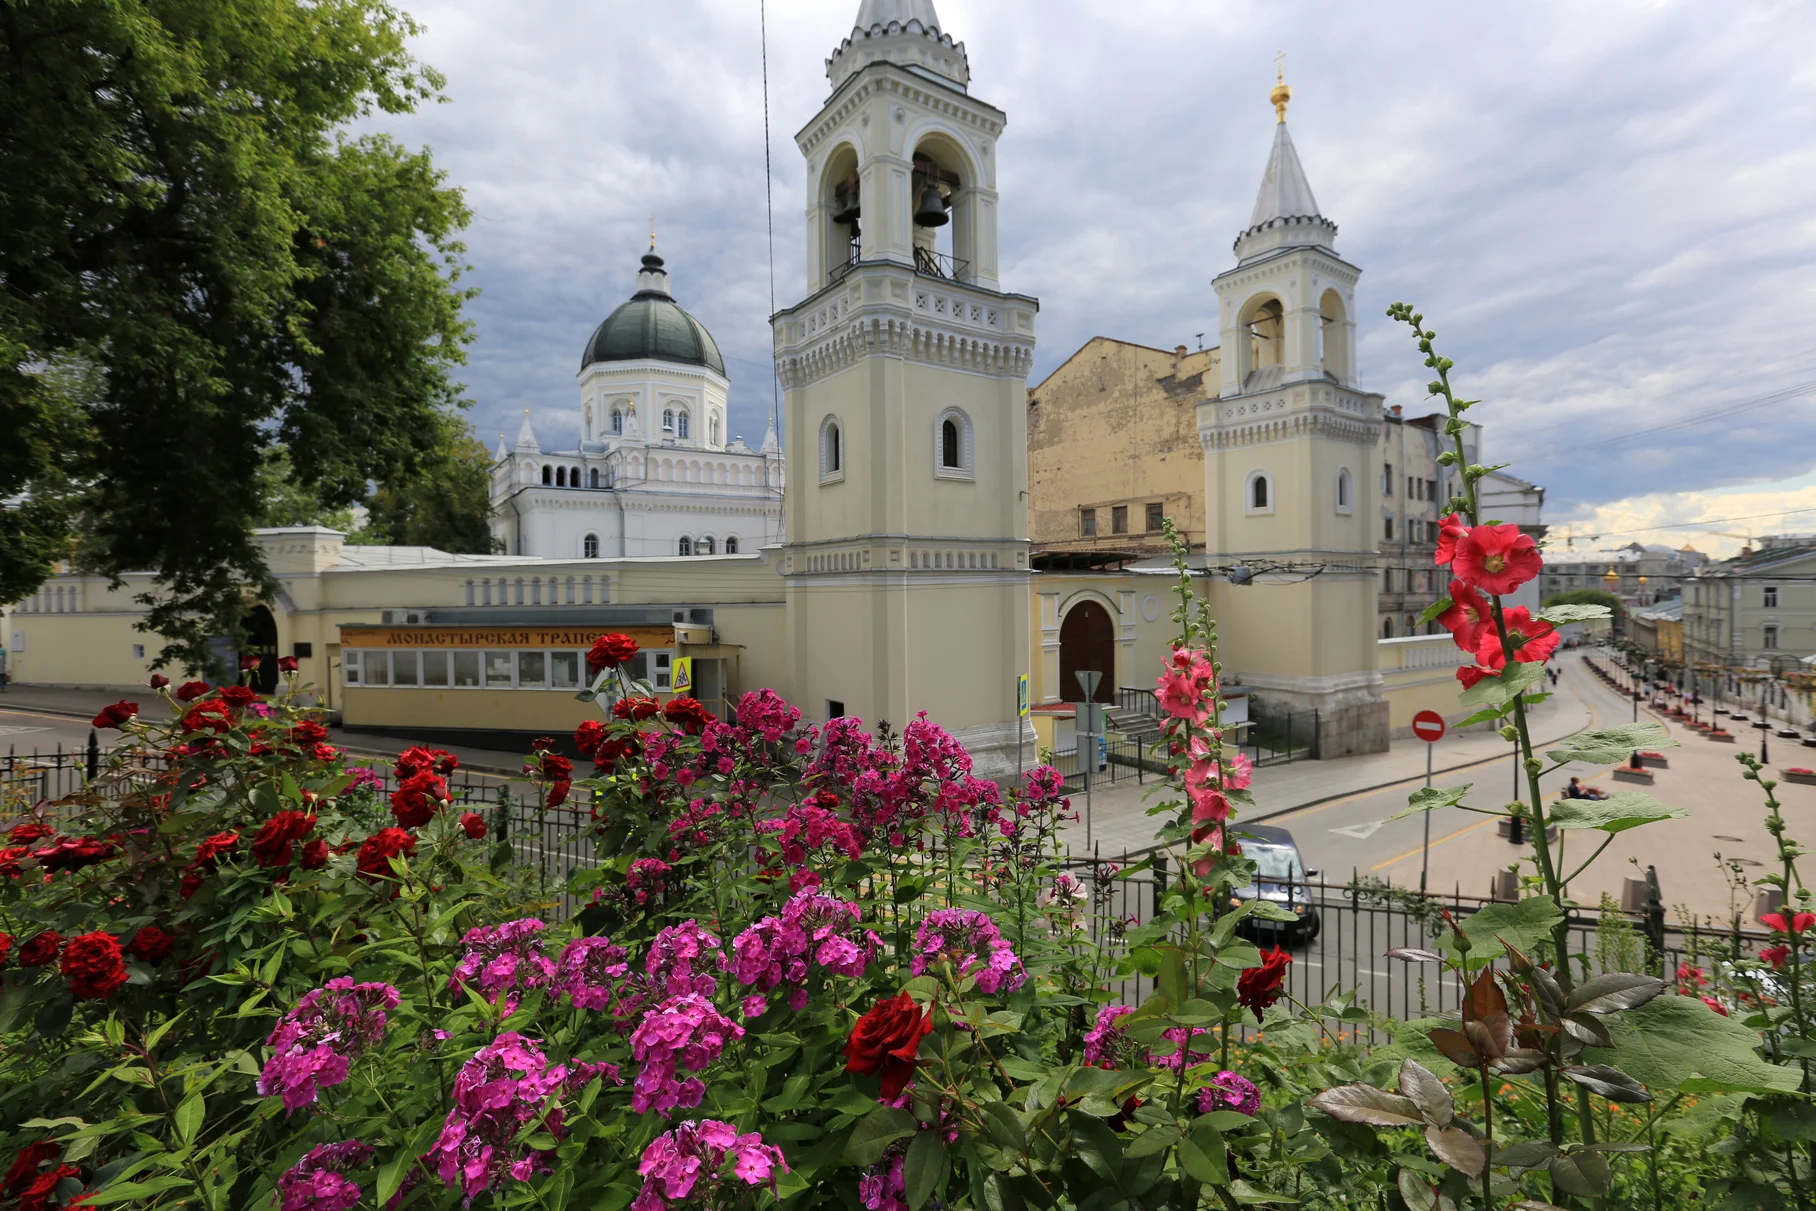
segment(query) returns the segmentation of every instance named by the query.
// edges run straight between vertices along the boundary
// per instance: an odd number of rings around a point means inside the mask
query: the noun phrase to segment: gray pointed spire
[[[862,0],[851,34],[836,48],[827,62],[828,77],[835,89],[859,70],[873,62],[888,62],[950,82],[963,91],[969,82],[968,60],[963,42],[957,42],[942,29],[932,0]]]
[[[776,454],[780,452],[780,448],[775,425],[775,419],[772,413],[768,421],[765,436],[758,452],[764,455]]]
[[[1321,215],[1287,127],[1285,113],[1292,92],[1281,79],[1269,97],[1277,113],[1276,133],[1249,226],[1234,242],[1239,263],[1282,248],[1312,246],[1334,250],[1337,226]]]
[[[524,411],[524,418],[516,442],[515,449],[519,451],[534,452],[540,452],[540,448],[533,432],[529,411],[526,407]]]

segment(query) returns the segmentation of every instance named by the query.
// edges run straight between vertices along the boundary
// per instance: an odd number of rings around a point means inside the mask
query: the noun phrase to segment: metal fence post
[[[99,748],[97,734],[92,727],[88,734],[86,750],[86,776],[89,781],[93,781],[98,775],[99,759]]]

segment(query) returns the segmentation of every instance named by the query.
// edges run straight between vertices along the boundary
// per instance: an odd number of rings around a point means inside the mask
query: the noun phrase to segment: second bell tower
[[[864,0],[854,29],[828,60],[830,99],[796,137],[807,171],[807,298],[772,318],[792,469],[781,570],[785,578],[791,692],[809,716],[848,713],[902,727],[921,710],[967,743],[983,775],[1012,769],[1031,737],[1017,716],[1016,685],[1029,653],[1029,575],[1026,518],[1026,382],[1034,350],[1037,301],[999,289],[995,155],[1006,115],[970,95],[966,49],[941,30],[931,0]]]

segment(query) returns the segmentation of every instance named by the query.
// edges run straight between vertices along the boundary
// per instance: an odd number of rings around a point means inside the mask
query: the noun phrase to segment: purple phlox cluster
[[[879,945],[874,933],[862,929],[859,906],[809,890],[791,897],[779,916],[764,917],[738,935],[721,964],[738,982],[767,992],[782,984],[800,985],[807,977],[810,961],[836,975],[860,977]]]
[[[781,844],[783,860],[792,867],[806,864],[811,850],[835,850],[852,859],[860,858],[864,851],[862,840],[855,828],[826,807],[816,803],[810,802],[791,805],[781,819],[760,821],[757,826],[759,831],[776,833]]]
[[[582,937],[570,941],[564,949],[556,969],[555,986],[578,1009],[605,1010],[617,999],[629,970],[628,952],[604,937]]]
[[[1160,1039],[1174,1044],[1171,1054],[1164,1055],[1152,1051],[1147,1059],[1150,1065],[1170,1070],[1177,1073],[1187,1066],[1203,1062],[1211,1058],[1215,1052],[1193,1050],[1187,1043],[1187,1027],[1177,1027],[1164,1031]],[[1204,1027],[1190,1027],[1190,1035],[1194,1040],[1199,1036],[1212,1036],[1211,1029]]]
[[[920,712],[903,730],[903,749],[906,770],[916,777],[952,781],[969,775],[973,766],[972,758],[961,743],[927,717],[925,712]]]
[[[709,1000],[695,993],[674,997],[645,1014],[630,1037],[632,1056],[642,1064],[632,1086],[632,1107],[635,1112],[668,1115],[670,1111],[699,1105],[704,1095],[704,1083],[697,1077],[680,1078],[680,1072],[699,1072],[718,1058],[727,1042],[743,1037],[744,1029],[718,1013]]]
[[[280,1211],[351,1211],[361,1199],[361,1188],[345,1174],[367,1164],[375,1153],[375,1148],[357,1141],[343,1141],[318,1146],[307,1153],[278,1178],[277,1193],[281,1201]]]
[[[1039,804],[1049,803],[1060,799],[1063,792],[1063,775],[1052,765],[1040,765],[1026,772],[1023,777],[1023,798],[1032,803]]]
[[[1200,1113],[1208,1113],[1218,1110],[1230,1110],[1252,1117],[1259,1111],[1261,1098],[1258,1088],[1248,1079],[1233,1071],[1223,1070],[1211,1078],[1209,1083],[1198,1090],[1197,1102]]]
[[[740,725],[751,730],[770,743],[778,743],[785,734],[794,730],[799,726],[802,716],[800,711],[788,703],[772,690],[765,688],[745,693],[739,700],[736,710],[736,717]]]
[[[656,995],[672,997],[688,994],[710,997],[716,989],[716,981],[708,971],[720,949],[719,939],[699,926],[695,920],[689,919],[677,925],[664,928],[657,934],[646,957],[645,968]]]
[[[905,1154],[886,1159],[871,1167],[859,1181],[859,1198],[867,1211],[907,1211],[905,1192],[904,1168]]]
[[[346,771],[350,778],[346,789],[348,793],[368,789],[376,793],[382,793],[385,780],[375,771],[365,766],[353,766]]]
[[[632,894],[637,905],[646,905],[651,898],[661,898],[666,890],[666,877],[672,869],[668,864],[656,858],[640,858],[633,861],[625,877],[625,889]]]
[[[645,1148],[638,1167],[645,1183],[630,1206],[630,1211],[664,1211],[671,1203],[689,1200],[701,1182],[716,1186],[726,1160],[732,1161],[734,1177],[752,1187],[773,1184],[775,1171],[789,1172],[782,1150],[763,1143],[759,1133],[738,1134],[732,1124],[710,1119],[678,1124],[673,1130],[657,1137]],[[710,1191],[699,1202],[711,1204]]]
[[[614,1066],[602,1064],[551,1065],[535,1040],[507,1031],[468,1060],[454,1079],[451,1108],[437,1141],[424,1158],[450,1186],[459,1180],[466,1205],[504,1173],[521,1182],[553,1168],[554,1150],[540,1151],[512,1141],[532,1123],[558,1141],[563,1135],[563,1108],[559,1099],[585,1086],[596,1076],[616,1082],[619,1076]]]
[[[346,1080],[352,1060],[382,1039],[389,1010],[400,1004],[397,989],[385,983],[357,983],[343,976],[309,992],[280,1019],[267,1041],[274,1053],[256,1081],[260,1096],[281,1095],[287,1114],[315,1102],[319,1091]]]
[[[1110,1004],[1099,1007],[1093,1026],[1084,1035],[1083,1060],[1086,1066],[1110,1069],[1121,1069],[1128,1066],[1128,1061],[1139,1053],[1140,1049],[1127,1035],[1121,1020],[1134,1011],[1131,1006],[1119,1004]]]
[[[555,977],[555,963],[544,954],[540,933],[547,927],[536,918],[525,918],[489,927],[477,927],[469,931],[462,940],[466,950],[456,965],[449,982],[451,988],[464,984],[475,989],[490,1003],[497,1004],[502,996],[506,1015],[515,1012],[520,992],[550,985]]]
[[[978,989],[988,995],[1016,990],[1025,979],[1025,969],[990,917],[981,911],[962,909],[940,909],[929,914],[917,931],[911,973],[920,976],[938,959],[946,958],[958,978],[973,976]]]
[[[861,720],[852,716],[844,716],[812,728],[811,735],[820,748],[806,769],[804,781],[810,786],[831,786],[851,783],[865,772],[873,770],[881,755],[871,734],[863,730]]]

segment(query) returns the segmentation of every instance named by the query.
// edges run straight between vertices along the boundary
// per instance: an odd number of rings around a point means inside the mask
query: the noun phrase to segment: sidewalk
[[[1257,768],[1251,785],[1256,807],[1243,812],[1243,821],[1251,824],[1342,798],[1423,782],[1426,774],[1427,744],[1413,738],[1396,739],[1387,752],[1319,761],[1309,760]],[[1143,786],[1130,781],[1092,792],[1091,840],[1099,852],[1107,856],[1152,846],[1158,820],[1145,814],[1147,808],[1167,797],[1161,777],[1151,776]],[[1566,678],[1551,697],[1528,712],[1536,750],[1590,727],[1595,715],[1579,690]],[[1432,772],[1435,776],[1496,762],[1509,763],[1510,745],[1495,732],[1487,729],[1448,735],[1438,743]],[[1069,844],[1085,853],[1085,796],[1081,793],[1071,796],[1081,819],[1066,830]]]

